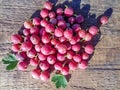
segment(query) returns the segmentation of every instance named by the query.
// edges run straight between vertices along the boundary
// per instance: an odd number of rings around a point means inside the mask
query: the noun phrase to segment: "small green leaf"
[[[8,67],[7,65],[6,70],[11,70],[15,68],[18,62],[15,57],[15,55],[10,53],[11,54],[9,54],[2,59],[3,64],[8,64]]]
[[[56,74],[56,75],[52,77],[52,82],[54,82],[57,89],[58,88],[63,87],[64,89],[67,85],[67,81],[65,77],[66,76],[64,76],[60,74]]]

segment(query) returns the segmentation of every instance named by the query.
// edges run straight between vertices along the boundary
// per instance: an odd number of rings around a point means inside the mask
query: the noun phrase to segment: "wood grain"
[[[93,15],[90,20],[92,20],[105,12],[107,9],[112,8],[113,12],[111,16],[107,25],[100,27],[101,33],[100,41],[97,43],[96,48],[94,55],[91,59],[90,62],[89,67],[86,71],[78,70],[74,71],[76,72],[72,72],[71,78],[66,89],[64,90],[120,90],[120,4],[119,6],[120,0],[74,0],[70,3],[64,0],[58,0],[59,1],[55,4],[61,4],[65,2],[64,4],[68,4],[72,6],[76,9],[76,12],[80,12],[86,14],[87,12],[87,8],[83,8],[86,4],[90,11],[88,10],[91,15]],[[39,8],[42,8],[42,6],[45,1],[43,0],[0,0],[0,59],[8,52],[11,46],[10,37],[12,34],[17,33],[17,32],[22,26],[24,21],[30,18],[35,11]],[[29,70],[25,72],[21,72],[16,69],[17,70],[10,71],[6,71],[4,66],[0,60],[0,90],[56,90],[54,86],[50,81],[46,82],[45,83],[39,80],[33,80],[30,74],[30,68]],[[57,0],[51,0],[52,2],[56,2]],[[93,41],[94,44],[98,41]]]

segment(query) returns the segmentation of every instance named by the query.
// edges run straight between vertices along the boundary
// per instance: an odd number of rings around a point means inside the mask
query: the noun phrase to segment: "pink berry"
[[[46,18],[49,14],[49,11],[45,8],[43,8],[40,13],[40,14],[42,18]]]
[[[62,8],[58,8],[56,11],[56,12],[58,15],[62,15],[63,13],[63,9]]]
[[[78,43],[74,45],[73,44],[72,49],[73,51],[78,52],[81,48],[80,44]]]
[[[46,32],[44,27],[40,29],[39,34],[41,36],[46,34],[48,32]]]
[[[77,69],[78,65],[76,62],[72,61],[71,61],[68,66],[69,66],[70,71],[71,70],[73,70]]]
[[[54,65],[55,70],[62,70],[62,63],[58,62],[57,61]]]
[[[25,21],[24,23],[24,27],[27,29],[29,29],[33,27],[33,25],[31,21]]]
[[[33,25],[39,26],[40,25],[40,21],[41,21],[39,17],[35,17],[34,19],[33,17]]]
[[[46,32],[50,33],[54,32],[55,28],[54,29],[54,25],[50,24],[46,24],[48,25],[45,27]]]
[[[53,55],[51,55],[47,57],[47,60],[49,64],[54,64],[56,61],[56,57]]]
[[[77,30],[78,32],[81,28],[79,24],[73,24],[72,27],[73,30],[77,32]]]
[[[41,72],[41,73],[40,77],[42,81],[47,81],[50,77],[50,73],[48,71],[45,71]]]
[[[23,42],[21,46],[21,50],[24,51],[29,51],[32,47],[33,46],[31,42],[29,41],[25,41],[27,42]]]
[[[24,29],[23,32],[24,36],[29,36],[30,34],[30,29]]]
[[[36,52],[40,52],[42,45],[43,44],[37,44],[33,47],[35,47]]]
[[[67,39],[63,36],[59,38],[60,43],[61,42],[65,42]]]
[[[22,39],[21,35],[17,34],[11,36],[11,41],[15,44],[21,43],[23,39]]]
[[[20,61],[22,62],[19,62],[17,66],[19,70],[23,71],[27,71],[26,70],[28,66],[28,64],[24,61]]]
[[[49,21],[51,24],[56,25],[57,23],[57,19],[55,18],[51,18]]]
[[[102,16],[100,19],[101,24],[105,25],[106,24],[108,23],[108,17],[106,16]]]
[[[38,53],[38,57],[40,61],[43,61],[47,59],[47,56],[43,55],[42,53]]]
[[[51,44],[54,45],[55,45],[59,42],[56,38],[52,38],[51,40]]]
[[[68,39],[71,39],[73,36],[73,31],[70,29],[68,29],[64,31],[64,37]]]
[[[42,45],[41,52],[42,54],[46,55],[50,55],[51,53],[52,47],[49,45],[44,45],[43,47]]]
[[[56,15],[54,11],[51,11],[49,14],[49,18],[55,18]]]
[[[58,47],[58,52],[61,54],[65,54],[67,51],[67,46],[64,44],[60,44]]]
[[[84,17],[81,15],[77,15],[76,18],[76,22],[78,23],[82,23],[84,21]]]
[[[56,28],[54,33],[56,37],[62,37],[63,35],[63,29],[59,27],[57,28]]]
[[[33,58],[31,59],[30,60],[30,64],[31,66],[35,66],[36,67],[37,66],[39,62],[38,58]]]
[[[27,56],[30,58],[34,58],[37,53],[35,50],[36,49],[31,49],[31,50],[27,52]]]
[[[82,59],[87,60],[89,58],[89,54],[88,54],[84,52],[83,54],[82,52]]]
[[[86,35],[86,31],[84,30],[79,30],[78,34],[80,38],[84,38]]]
[[[69,23],[73,24],[75,21],[75,17],[69,17],[68,20]]]
[[[57,27],[62,27],[60,28],[65,29],[67,26],[66,22],[64,21],[66,20],[59,20],[57,25],[59,26]]]
[[[73,60],[76,62],[81,62],[82,58],[80,54],[76,54],[75,56],[74,54]]]
[[[32,27],[30,30],[30,34],[37,34],[35,35],[39,34],[39,28],[35,26],[36,27]]]
[[[77,36],[76,38],[75,36],[70,39],[70,44],[71,44],[73,45],[77,43]]]
[[[74,13],[74,11],[72,7],[66,7],[64,11],[64,14],[68,17],[72,16]]]
[[[44,4],[44,6],[47,10],[51,11],[49,10],[52,10],[52,3],[48,1],[47,0]]]
[[[78,66],[80,69],[86,69],[88,66],[88,62],[84,60],[82,61],[81,62]]]
[[[44,44],[46,44],[50,42],[50,34],[46,33],[47,34],[42,35],[41,39]]]
[[[42,62],[41,61],[39,65],[41,70],[44,71],[49,69],[50,65],[47,63],[49,62],[43,61]]]
[[[92,38],[93,37],[92,34],[88,33],[87,32],[84,38],[85,41],[90,41]]]
[[[11,49],[12,49],[13,52],[18,52],[20,49],[20,44],[13,44]]]
[[[93,35],[93,36],[97,34],[99,30],[98,31],[98,27],[94,26],[91,26],[89,29],[89,33]]]
[[[35,69],[31,71],[31,74],[34,79],[39,79],[41,74],[41,71],[39,69]]]
[[[68,51],[66,56],[68,59],[72,59],[74,55],[74,53],[71,49],[71,51]]]
[[[40,23],[42,27],[46,27],[48,23],[48,21],[44,19],[40,21],[42,22]]]
[[[57,53],[57,60],[60,61],[65,61],[65,59],[66,59],[64,54]]]
[[[91,54],[93,53],[94,49],[95,48],[91,45],[86,45],[85,48],[84,48],[86,53]]]
[[[40,37],[38,35],[34,35],[34,33],[30,38],[31,42],[34,44],[38,44],[40,41]]]
[[[69,68],[66,66],[62,68],[61,73],[64,75],[68,75],[69,73]]]

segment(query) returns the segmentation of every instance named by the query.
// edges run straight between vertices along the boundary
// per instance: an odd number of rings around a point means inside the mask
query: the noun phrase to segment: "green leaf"
[[[65,77],[66,76],[64,76],[60,74],[56,74],[56,75],[52,77],[52,82],[54,82],[57,89],[58,88],[63,87],[64,89],[67,85],[67,81]]]
[[[15,57],[15,55],[10,53],[11,54],[6,55],[2,60],[3,64],[8,64],[6,68],[6,70],[11,70],[15,68],[18,62]]]

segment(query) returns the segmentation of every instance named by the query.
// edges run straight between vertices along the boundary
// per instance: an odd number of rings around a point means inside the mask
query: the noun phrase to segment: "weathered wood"
[[[64,4],[69,4],[73,6],[76,10],[77,12],[86,13],[87,10],[84,8],[82,9],[86,11],[80,11],[79,6],[81,6],[81,8],[87,4],[87,9],[90,8],[90,13],[92,14],[96,14],[96,16],[98,16],[104,13],[108,8],[112,8],[113,10],[112,16],[110,17],[109,22],[107,25],[101,27],[101,33],[100,42],[97,43],[95,52],[93,57],[91,58],[89,66],[90,66],[87,70],[83,71],[81,70],[77,70],[74,72],[72,72],[71,78],[66,89],[64,90],[120,90],[120,4],[119,6],[120,0],[72,0],[75,1],[71,3],[67,2]],[[7,53],[8,53],[10,46],[11,48],[10,36],[18,31],[22,27],[24,20],[29,19],[34,12],[39,8],[42,8],[42,6],[45,1],[43,0],[0,0],[0,58],[1,58]],[[26,72],[21,72],[16,69],[17,70],[10,71],[6,71],[4,66],[0,60],[0,90],[55,90],[55,88],[53,84],[49,81],[45,83],[39,80],[33,80],[31,76],[29,70]],[[61,4],[66,0],[58,0],[57,5],[58,4]],[[50,1],[56,2],[57,0],[52,0]],[[94,44],[97,41],[93,41]],[[92,20],[95,18],[91,19]]]

